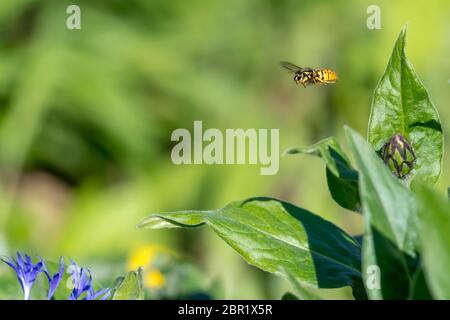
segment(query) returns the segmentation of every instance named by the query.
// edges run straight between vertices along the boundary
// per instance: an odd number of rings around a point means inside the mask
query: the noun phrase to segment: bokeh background
[[[446,0],[422,1],[367,1],[231,0],[227,1],[143,0],[77,1],[47,0],[1,0],[0,6],[0,254],[12,254],[18,250],[56,260],[61,254],[89,267],[98,281],[106,283],[138,265],[146,265],[145,281],[149,298],[197,297],[230,298],[278,298],[289,288],[285,282],[247,265],[239,256],[208,229],[148,231],[135,229],[137,222],[151,212],[190,209],[209,209],[221,207],[231,201],[257,195],[267,195],[286,199],[330,220],[352,234],[361,233],[361,217],[336,205],[328,194],[323,163],[318,158],[306,157],[281,157],[279,174],[261,177],[258,165],[175,166],[171,161],[171,132],[178,127],[192,130],[193,120],[202,120],[204,128],[280,128],[280,151],[293,146],[308,145],[333,134],[344,144],[343,125],[349,125],[361,133],[366,133],[372,93],[385,68],[396,38],[405,23],[409,25],[407,53],[441,115],[444,132],[449,133],[450,45],[450,2]],[[282,59],[304,66],[333,68],[341,78],[336,85],[303,88],[293,83],[292,76],[278,66]],[[81,30],[68,30],[66,9],[71,3],[81,6]],[[377,4],[381,10],[381,30],[367,30],[367,6]],[[449,159],[447,155],[437,188],[444,193],[450,183]],[[325,298],[350,298],[349,289],[321,291]],[[0,297],[8,297],[19,285],[0,282]],[[10,276],[10,270],[0,264],[0,278]],[[446,133],[446,150],[450,141]]]

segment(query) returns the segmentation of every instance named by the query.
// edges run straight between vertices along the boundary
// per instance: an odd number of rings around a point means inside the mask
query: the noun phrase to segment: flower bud
[[[406,177],[411,171],[415,162],[416,158],[415,154],[412,147],[408,141],[400,134],[396,134],[382,147],[381,152],[381,156],[385,163],[396,176],[402,179]]]

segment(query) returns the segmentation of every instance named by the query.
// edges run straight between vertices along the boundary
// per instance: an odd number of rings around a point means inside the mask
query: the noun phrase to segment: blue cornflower
[[[64,261],[62,257],[60,257],[59,266],[59,268],[58,272],[53,275],[53,278],[50,274],[45,263],[42,258],[40,258],[42,265],[42,270],[45,274],[48,280],[49,284],[48,300],[50,300],[54,294],[62,278],[64,270]]]
[[[85,299],[88,300],[94,300],[98,298],[100,298],[100,300],[105,300],[109,298],[111,291],[111,289],[107,288],[102,289],[95,292],[92,286]]]
[[[31,258],[27,255],[23,258],[20,253],[17,253],[17,261],[8,257],[6,259],[0,259],[4,262],[9,266],[15,271],[20,284],[23,290],[24,294],[24,300],[30,300],[30,295],[31,289],[35,281],[37,276],[42,270],[42,261],[38,262],[37,264],[33,264]]]
[[[100,297],[100,300],[105,300],[109,297],[110,293],[110,289],[108,288],[103,289],[96,292],[95,291],[92,285],[92,277],[88,269],[81,268],[72,261],[72,265],[69,269],[69,272],[72,278],[72,282],[74,287],[70,296],[68,300],[78,300],[86,292],[86,296],[82,299],[87,300],[92,300],[96,299]]]

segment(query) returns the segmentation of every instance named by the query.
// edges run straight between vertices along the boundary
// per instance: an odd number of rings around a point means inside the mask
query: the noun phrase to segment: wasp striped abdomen
[[[338,79],[337,73],[330,69],[326,68],[321,68],[323,69],[317,69],[313,72],[315,72],[315,80],[319,83],[335,83]]]

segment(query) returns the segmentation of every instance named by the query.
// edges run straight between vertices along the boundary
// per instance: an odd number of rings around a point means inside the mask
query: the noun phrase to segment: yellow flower
[[[153,269],[146,272],[145,271],[144,280],[144,285],[147,287],[154,289],[158,289],[164,286],[165,282],[165,278],[163,274],[158,270],[157,269]]]
[[[159,269],[155,268],[153,264],[158,254],[169,255],[173,257],[177,257],[177,254],[169,249],[160,245],[152,244],[150,245],[139,245],[134,248],[130,253],[127,263],[127,270],[137,270],[140,266],[144,268],[143,272],[144,272],[143,278],[144,282],[144,286],[151,289],[158,289],[164,286],[166,282],[165,276],[161,273]]]
[[[135,270],[140,267],[147,267],[153,263],[158,253],[162,253],[167,251],[167,249],[161,246],[157,245],[141,245],[132,250],[128,260],[127,267],[128,270]]]

